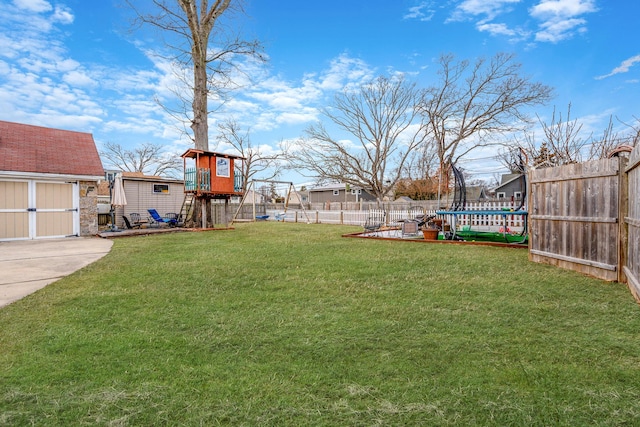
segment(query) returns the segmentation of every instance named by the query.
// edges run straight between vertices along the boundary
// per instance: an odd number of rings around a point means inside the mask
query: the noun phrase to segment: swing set
[[[256,208],[256,183],[277,184],[283,184],[288,185],[287,195],[283,204],[283,211],[275,215],[277,221],[284,221],[292,194],[296,195],[300,201],[302,200],[293,183],[286,181],[262,180],[252,180],[249,183],[238,208],[232,219],[231,223],[245,221],[238,218],[244,205],[248,202],[246,198],[251,197],[252,211],[252,216],[250,222],[253,222],[263,220],[267,220],[268,215],[257,215]],[[302,211],[306,219],[308,224],[311,223],[303,204],[301,202]]]

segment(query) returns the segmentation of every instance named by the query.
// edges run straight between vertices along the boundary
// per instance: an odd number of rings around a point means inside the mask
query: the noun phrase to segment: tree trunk
[[[206,63],[203,58],[194,58],[194,62],[199,59],[194,67],[194,95],[192,107],[193,107],[193,119],[191,127],[194,133],[194,144],[196,149],[201,150],[208,151],[209,147],[208,140],[208,99],[207,74]]]

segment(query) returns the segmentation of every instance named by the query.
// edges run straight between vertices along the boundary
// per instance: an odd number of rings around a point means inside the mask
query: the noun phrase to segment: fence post
[[[344,212],[342,209],[340,212],[340,225],[343,225],[344,223]]]
[[[629,200],[628,183],[629,175],[626,170],[627,163],[627,159],[622,156],[619,156],[618,195],[618,225],[619,229],[618,234],[618,261],[617,270],[618,276],[617,281],[623,283],[627,283],[627,279],[624,270],[627,262],[628,246],[628,225],[626,220],[629,210]]]

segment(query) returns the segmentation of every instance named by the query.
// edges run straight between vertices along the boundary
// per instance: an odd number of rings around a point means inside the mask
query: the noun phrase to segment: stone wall
[[[98,187],[97,182],[89,181],[80,181],[79,186],[79,198],[80,220],[80,236],[91,236],[98,233],[98,210],[97,203]]]

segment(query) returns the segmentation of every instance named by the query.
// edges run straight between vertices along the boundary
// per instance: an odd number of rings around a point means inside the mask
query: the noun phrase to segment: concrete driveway
[[[101,258],[109,252],[113,243],[111,240],[94,237],[86,238],[71,237],[73,238],[0,242],[0,307],[7,305],[32,293],[61,278]]]

